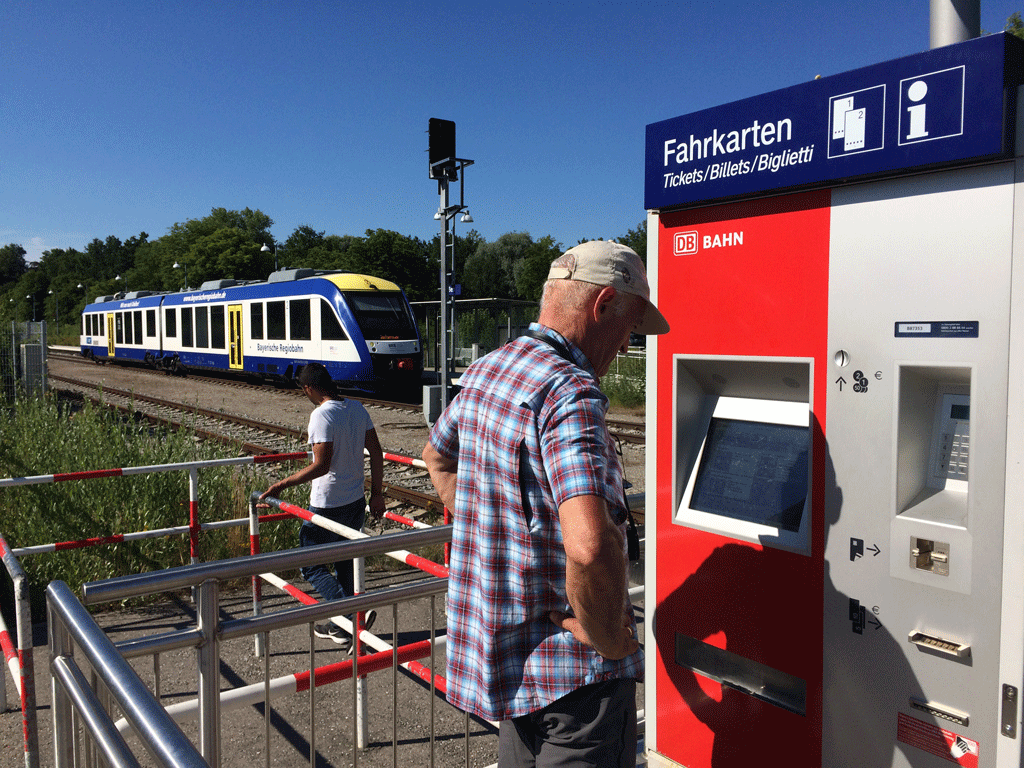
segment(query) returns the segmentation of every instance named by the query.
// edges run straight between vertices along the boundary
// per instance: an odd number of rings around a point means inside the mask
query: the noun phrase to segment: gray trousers
[[[532,713],[500,723],[498,768],[528,767],[547,768],[557,766],[593,766],[631,768],[635,767],[637,737],[636,684],[634,680],[617,679],[584,686]]]

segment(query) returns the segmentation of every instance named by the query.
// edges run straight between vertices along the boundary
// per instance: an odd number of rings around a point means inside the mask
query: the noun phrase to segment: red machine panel
[[[661,214],[658,236],[659,305],[673,329],[658,341],[657,384],[658,441],[656,466],[657,606],[654,621],[657,646],[658,752],[691,768],[759,765],[777,749],[789,766],[820,766],[822,646],[823,524],[821,514],[826,467],[824,443],[830,192],[816,192]],[[812,481],[809,556],[680,525],[673,520],[677,506],[673,434],[675,355],[763,356],[813,359],[811,370]],[[676,635],[692,638],[806,683],[806,709],[801,715],[698,674],[676,662]]]

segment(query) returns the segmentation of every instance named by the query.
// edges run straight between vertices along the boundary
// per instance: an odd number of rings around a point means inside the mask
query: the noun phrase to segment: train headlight
[[[413,360],[409,358],[396,359],[396,366],[398,370],[405,371],[410,371],[414,370],[415,366]]]

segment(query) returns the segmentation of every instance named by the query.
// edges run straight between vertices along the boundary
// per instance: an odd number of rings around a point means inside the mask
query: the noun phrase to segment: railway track
[[[103,386],[63,376],[50,374],[49,381],[61,384],[64,391],[75,393],[97,404],[115,409],[137,420],[143,420],[153,425],[176,430],[187,428],[199,437],[235,447],[251,455],[307,452],[307,446],[303,439],[304,431],[286,425],[263,422],[246,417]],[[442,506],[433,489],[426,471],[410,465],[411,458],[386,453],[384,484],[386,497],[413,509],[391,510],[408,516],[417,517],[424,510],[440,511]]]
[[[220,386],[258,390],[273,388],[278,391],[294,393],[298,397],[304,397],[300,390],[283,387],[261,381],[255,381],[197,372],[188,375],[195,379],[214,383]],[[645,429],[643,421],[613,418],[607,418],[607,424],[612,435],[621,442],[636,445],[645,445]],[[417,403],[389,401],[357,395],[347,391],[344,396],[368,406],[378,407],[414,413],[422,413],[422,405]],[[71,352],[65,349],[49,348],[48,354],[73,363],[87,365],[105,364],[88,360],[76,352]],[[157,371],[144,366],[132,366],[133,371],[156,376],[168,376],[167,372]]]

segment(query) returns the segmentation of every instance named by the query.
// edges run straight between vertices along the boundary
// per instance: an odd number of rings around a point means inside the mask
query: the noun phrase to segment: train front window
[[[347,335],[341,326],[336,314],[330,304],[321,298],[320,302],[321,324],[321,339],[331,341],[340,341],[349,339]]]
[[[401,293],[380,292],[376,293],[360,292],[349,292],[344,295],[366,340],[401,339],[414,339],[417,335],[414,322]]]

